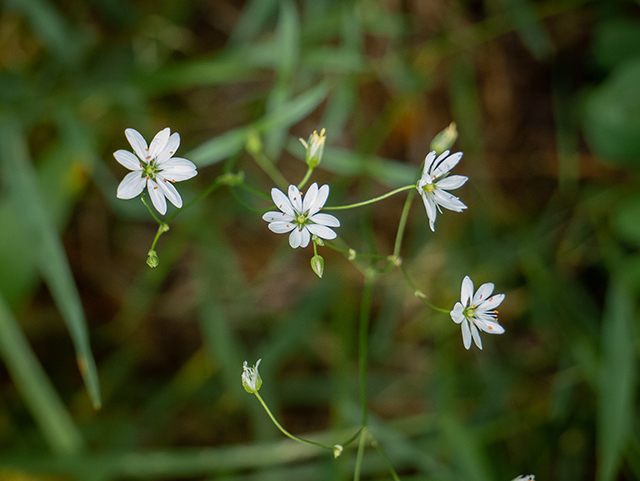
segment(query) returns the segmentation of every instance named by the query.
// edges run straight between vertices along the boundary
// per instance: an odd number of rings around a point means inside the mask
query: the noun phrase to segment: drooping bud
[[[431,151],[435,150],[437,155],[439,155],[445,151],[450,149],[455,142],[458,136],[458,133],[456,127],[456,125],[453,121],[449,126],[435,136],[431,143],[430,148]]]
[[[159,263],[159,259],[155,250],[151,249],[148,253],[148,257],[146,261],[149,267],[153,268],[157,267]]]
[[[343,448],[341,445],[337,444],[334,447],[334,458],[335,458],[339,457],[342,453],[343,452]]]
[[[262,142],[258,133],[258,132],[252,129],[248,132],[246,146],[247,151],[252,154],[256,154],[262,152]]]
[[[306,150],[305,161],[310,168],[314,168],[318,166],[322,159],[323,151],[326,138],[324,127],[319,134],[315,130],[311,135],[307,141],[301,138],[298,140],[302,143]]]
[[[310,262],[311,264],[312,269],[318,276],[318,277],[322,278],[324,267],[324,261],[323,257],[317,254],[312,257]]]
[[[261,359],[259,359],[255,365],[251,368],[247,366],[247,361],[244,361],[243,365],[242,382],[244,389],[249,393],[254,394],[258,392],[262,384],[262,380],[259,374],[258,369]]]

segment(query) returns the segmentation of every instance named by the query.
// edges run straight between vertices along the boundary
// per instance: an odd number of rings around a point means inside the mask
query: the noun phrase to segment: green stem
[[[175,211],[168,217],[166,222],[168,222],[175,218],[179,213],[187,209],[195,204],[199,202],[219,187],[225,183],[218,178],[204,191],[199,195],[181,208]]]
[[[283,434],[295,441],[334,451],[335,446],[326,445],[297,437],[291,434],[285,429],[281,425],[275,418],[258,392],[254,393],[273,422]]]
[[[364,258],[383,259],[387,259],[388,256],[381,254],[368,254],[358,253],[354,250],[352,251],[355,253],[353,259],[348,260],[354,260],[357,258]],[[349,259],[350,249],[343,249],[332,244],[332,243],[325,241],[325,246],[326,246],[333,250],[341,253]]]
[[[372,443],[380,455],[383,459],[384,462],[387,466],[391,474],[394,481],[401,481],[391,462],[386,453],[382,449],[379,445],[377,441],[375,441]]]
[[[399,268],[403,275],[406,281],[413,290],[415,295],[424,303],[431,308],[437,311],[444,313],[450,313],[450,310],[441,308],[434,305],[425,299],[427,298],[424,293],[418,289],[416,285],[410,277],[404,266],[400,266]]]
[[[240,188],[241,188],[253,194],[261,197],[268,200],[272,200],[270,195],[252,187],[244,183],[241,183],[236,186]]]
[[[159,226],[154,239],[151,246],[150,251],[153,251],[158,240],[163,233],[168,231],[169,229],[169,225],[163,222],[161,222]]]
[[[368,420],[367,399],[367,379],[368,335],[372,297],[375,276],[372,274],[366,277],[362,296],[362,300],[359,323],[359,374],[360,396],[360,401],[362,412],[362,426],[366,428]]]
[[[284,177],[271,161],[263,152],[259,151],[253,151],[249,150],[250,154],[251,154],[258,165],[283,192],[286,192],[289,184]]]
[[[158,223],[158,224],[162,224],[163,223],[156,215],[149,205],[146,200],[146,196],[144,192],[143,192],[141,196],[141,200],[143,204],[144,204],[149,211],[152,216]]]
[[[323,207],[322,210],[342,210],[354,208],[370,204],[384,199],[403,191],[416,188],[415,184],[405,186],[401,187],[378,197],[357,203],[343,206],[335,206]]]
[[[361,430],[356,460],[354,475],[354,481],[360,481],[360,474],[363,457],[365,445],[367,429],[366,427]]]
[[[309,166],[305,175],[302,180],[298,185],[298,189],[302,189],[303,187],[309,179],[314,169],[313,167]]]
[[[397,259],[399,257],[403,238],[412,201],[416,193],[416,190],[412,190],[408,195],[404,205],[400,220],[395,242],[394,246],[393,257]]]

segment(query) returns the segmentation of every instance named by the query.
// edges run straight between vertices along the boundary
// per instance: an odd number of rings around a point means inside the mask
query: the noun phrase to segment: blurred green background
[[[540,480],[640,480],[640,426],[638,414],[638,295],[640,288],[640,2],[629,0],[385,0],[257,0],[239,1],[5,0],[0,7],[0,356],[0,480],[351,480],[356,452],[351,445],[341,457],[284,439],[240,382],[242,362],[262,359],[263,395],[284,426],[296,434],[332,444],[349,437],[358,427],[357,323],[363,277],[343,256],[324,247],[325,277],[320,281],[309,267],[310,249],[294,251],[243,203],[262,210],[271,203],[225,186],[176,218],[158,244],[160,267],[151,270],[144,263],[157,227],[139,200],[119,201],[114,192],[125,172],[111,153],[128,148],[123,129],[133,127],[149,139],[167,125],[183,137],[178,154],[198,164],[199,176],[178,186],[185,201],[193,199],[222,173],[243,171],[248,184],[267,192],[273,185],[243,149],[249,134],[257,134],[287,179],[294,184],[305,174],[304,151],[296,138],[327,128],[326,156],[311,181],[331,184],[330,205],[358,202],[412,181],[434,135],[455,120],[460,136],[453,150],[466,153],[455,172],[471,179],[457,194],[470,208],[461,214],[444,211],[431,234],[422,204],[415,199],[401,256],[417,285],[436,306],[454,307],[465,274],[506,294],[499,317],[507,333],[484,337],[484,351],[463,349],[459,327],[447,316],[424,307],[396,269],[376,282],[370,336],[369,391],[371,429],[403,480],[508,480],[531,471]],[[401,194],[373,206],[339,213],[341,239],[359,252],[391,253],[404,198]],[[378,454],[366,449],[363,479],[392,479]]]

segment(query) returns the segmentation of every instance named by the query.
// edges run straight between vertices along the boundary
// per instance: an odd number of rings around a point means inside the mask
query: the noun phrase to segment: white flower
[[[249,368],[245,360],[243,364],[242,383],[244,388],[248,393],[257,393],[262,385],[262,380],[259,374],[258,369],[261,359],[259,359],[253,368]]]
[[[180,137],[178,133],[169,134],[171,129],[167,128],[157,133],[149,147],[140,133],[130,128],[125,130],[125,134],[137,157],[127,150],[118,150],[113,155],[120,164],[132,171],[120,183],[117,190],[117,197],[121,199],[131,199],[140,194],[146,186],[153,204],[157,211],[164,215],[167,209],[165,197],[177,207],[182,207],[182,200],[173,183],[189,179],[197,175],[196,165],[186,159],[172,157],[180,144]]]
[[[511,481],[535,481],[535,476],[532,474],[528,475],[522,475],[515,478]]]
[[[497,322],[498,311],[494,309],[501,304],[504,299],[505,295],[501,294],[492,295],[494,288],[494,283],[486,283],[480,286],[474,295],[474,284],[467,275],[462,282],[461,295],[461,302],[457,302],[450,314],[453,321],[461,325],[464,345],[466,349],[470,349],[472,337],[478,348],[482,349],[482,344],[478,330],[479,329],[490,334],[501,334],[505,332],[504,328]]]
[[[455,196],[445,190],[457,189],[462,186],[468,179],[468,177],[459,175],[449,176],[450,171],[455,167],[462,157],[463,153],[459,152],[450,156],[447,150],[436,158],[436,152],[432,151],[426,157],[422,176],[416,187],[422,197],[430,223],[431,230],[436,231],[434,226],[437,214],[441,207],[457,212],[464,210],[468,207]]]
[[[340,221],[330,214],[318,213],[324,205],[329,195],[329,186],[325,184],[319,189],[317,183],[313,183],[309,188],[303,200],[302,194],[295,185],[290,185],[288,191],[288,198],[283,192],[276,188],[271,189],[271,195],[275,204],[281,212],[272,211],[264,214],[262,218],[269,223],[268,228],[275,233],[290,233],[289,242],[292,248],[305,247],[309,244],[312,234],[324,239],[334,239],[338,235],[329,227],[340,227]]]

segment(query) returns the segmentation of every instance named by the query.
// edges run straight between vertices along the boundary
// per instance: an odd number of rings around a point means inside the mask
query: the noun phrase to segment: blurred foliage
[[[367,199],[413,180],[434,136],[454,120],[465,156],[457,171],[471,178],[458,193],[470,208],[462,214],[444,212],[433,235],[421,204],[415,200],[401,256],[421,291],[438,306],[453,307],[465,274],[507,293],[500,315],[506,334],[485,339],[484,352],[463,350],[458,327],[446,315],[425,309],[396,269],[377,281],[373,298],[369,375],[370,428],[403,480],[508,480],[531,471],[540,479],[640,479],[640,419],[638,411],[638,298],[640,283],[640,4],[630,0],[343,1],[237,0],[166,2],[5,0],[0,14],[0,354],[6,367],[0,374],[0,480],[162,480],[351,479],[355,452],[352,445],[336,461],[331,454],[284,439],[240,382],[243,361],[261,360],[262,395],[289,431],[331,444],[351,435],[359,423],[357,380],[357,323],[363,277],[344,257],[325,248],[322,280],[310,270],[308,251],[294,251],[245,205],[266,210],[270,203],[233,187],[221,188],[176,219],[157,245],[160,265],[151,271],[144,262],[157,228],[140,202],[115,199],[116,186],[125,173],[110,154],[128,146],[122,131],[131,126],[148,138],[167,125],[182,135],[181,155],[197,163],[201,174],[180,186],[185,202],[194,198],[222,174],[242,171],[248,184],[267,192],[272,184],[244,150],[249,139],[258,137],[285,177],[294,183],[305,174],[304,149],[296,139],[326,127],[328,144],[313,180],[331,184],[330,205]],[[404,201],[394,197],[372,207],[340,213],[340,238],[358,252],[390,253]],[[390,479],[384,460],[368,447],[362,473],[364,479]]]

